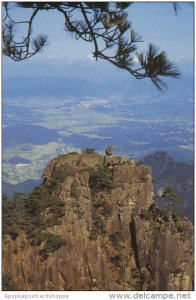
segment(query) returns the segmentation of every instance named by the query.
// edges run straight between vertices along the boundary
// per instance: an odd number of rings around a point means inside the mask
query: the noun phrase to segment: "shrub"
[[[179,216],[183,216],[185,215],[184,202],[183,198],[177,194],[174,188],[170,185],[166,186],[165,187],[163,193],[160,199],[164,202],[168,212],[169,214],[169,212],[173,215]]]
[[[165,207],[159,206],[159,207],[161,210],[161,216],[164,222],[169,222],[170,215],[169,214]]]
[[[13,250],[13,252],[15,255],[18,254],[18,247],[16,245]]]
[[[141,177],[141,182],[143,183],[147,183],[148,181],[148,179],[144,176]]]
[[[30,275],[27,281],[28,281],[28,284],[32,284],[34,282],[34,278],[31,276]]]
[[[135,280],[136,279],[140,278],[140,270],[139,272],[138,268],[132,268],[131,271],[132,276]]]
[[[68,176],[75,176],[76,172],[77,174],[77,170],[74,166],[70,165],[67,164],[67,165],[62,168],[63,167],[59,167],[54,170],[52,174],[52,183],[56,184],[56,183],[64,181]]]
[[[101,209],[100,213],[107,219],[112,215],[112,207],[106,203],[105,203]]]
[[[96,230],[97,233],[102,235],[106,233],[105,227],[106,225],[104,219],[96,212],[94,212],[93,215],[93,225],[95,226]]]
[[[78,213],[78,218],[81,219],[82,219],[85,213],[85,211],[83,211],[79,210]]]
[[[156,291],[157,289],[157,288],[156,284],[152,282],[152,284],[151,282],[148,286],[147,291]]]
[[[45,183],[43,183],[39,186],[34,188],[32,194],[28,196],[27,194],[23,193],[15,193],[13,201],[7,200],[6,199],[4,194],[3,211],[3,220],[2,224],[3,230],[3,235],[9,234],[14,241],[17,238],[21,230],[25,231],[27,237],[33,244],[38,245],[44,240],[44,235],[43,231],[46,231],[48,225],[51,226],[59,224],[60,219],[64,216],[64,208],[65,203],[57,198],[51,196],[49,189],[49,186]],[[45,211],[48,207],[49,214],[51,214],[50,219],[46,220],[43,216]],[[73,174],[75,170],[72,167],[70,171],[69,169],[69,173]]]
[[[106,223],[109,217],[111,216],[112,212],[112,208],[108,203],[106,199],[104,199],[104,194],[99,194],[99,197],[97,198],[92,198],[92,226],[90,239],[94,239],[98,236],[96,235],[104,235],[106,232]]]
[[[142,219],[149,220],[151,219],[153,215],[152,216],[152,212],[146,209],[142,210],[142,211],[140,215]]]
[[[90,174],[92,174],[94,171],[95,170],[91,167],[85,167],[84,169],[80,170],[80,173],[87,172]]]
[[[75,198],[76,199],[80,198],[79,197],[79,192],[77,188],[77,183],[75,179],[74,181],[71,185],[71,192],[70,190],[71,197]]]
[[[53,214],[52,215],[51,218],[46,221],[47,225],[51,226],[55,225],[59,225],[59,219],[61,219],[65,214],[64,208],[65,204],[63,201],[58,199],[54,198],[51,197],[48,201],[47,205],[46,203],[46,208],[49,208],[49,213]]]
[[[40,232],[38,233],[32,238],[31,243],[34,245],[39,245],[37,246],[41,245],[41,244],[47,237],[47,233]]]
[[[79,154],[77,151],[73,151],[68,153],[70,155],[74,155]]]
[[[145,162],[143,161],[138,161],[137,163],[136,161],[136,166],[146,165],[145,164]]]
[[[182,233],[184,230],[184,229],[183,225],[178,222],[177,223],[176,221],[175,226],[178,232]]]
[[[112,233],[109,237],[110,242],[115,245],[116,245],[122,240],[122,236],[121,236],[120,232],[114,232],[116,233]]]
[[[47,199],[47,203],[45,203],[45,208],[49,207],[53,208],[51,207],[57,207],[57,206],[62,208],[62,207],[66,206],[65,205],[64,201],[58,199],[58,198],[51,197]]]
[[[60,235],[58,235],[50,233],[47,238],[47,240],[44,248],[47,253],[56,251],[57,250],[63,245],[65,245],[66,242],[65,241]]]
[[[2,274],[2,290],[5,291],[13,291],[17,290],[13,285],[12,281],[12,277],[11,275],[6,273],[7,274]]]
[[[20,230],[20,228],[18,224],[13,224],[7,228],[6,234],[10,235],[12,239],[13,240],[14,240],[18,237]]]
[[[101,199],[96,199],[95,201],[94,199],[93,205],[93,209],[95,210],[99,210],[100,215],[104,216],[106,219],[111,216],[112,210],[111,206],[105,201],[107,200]]]
[[[43,258],[41,259],[44,260],[48,258],[50,252],[51,253],[57,251],[61,246],[65,245],[66,241],[59,235],[54,234],[50,233],[48,234],[47,235],[47,239],[44,248],[40,251],[39,255]]]
[[[58,219],[54,219],[56,218],[52,217],[47,220],[47,225],[48,227],[52,227],[56,225],[60,225],[63,223]]]
[[[122,260],[120,256],[119,255],[115,255],[115,256],[110,257],[110,261],[117,267],[121,267],[122,265]]]
[[[10,200],[6,200],[5,195],[3,200],[2,207],[2,231],[3,235],[7,234],[11,236],[14,241],[17,237],[19,233],[23,228],[25,224],[26,216],[24,204],[27,199],[27,195],[24,193],[15,193],[14,199]],[[15,197],[16,198],[18,199],[16,201]]]
[[[55,205],[54,205],[50,208],[49,212],[54,214],[54,218],[56,219],[58,218],[62,218],[65,214],[65,213],[61,206]]]
[[[98,168],[96,171],[92,171],[89,175],[89,187],[93,194],[94,193],[100,191],[111,191],[112,187],[112,183],[111,172],[109,169],[102,168]]]
[[[84,148],[86,149],[82,149],[82,153],[85,154],[96,154],[95,151],[95,149],[91,148]]]

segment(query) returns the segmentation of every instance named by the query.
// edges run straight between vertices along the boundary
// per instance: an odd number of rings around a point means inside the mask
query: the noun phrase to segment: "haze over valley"
[[[2,291],[68,291],[90,291],[193,291],[194,275],[194,106],[193,35],[194,14],[193,3],[150,2],[22,2],[18,3],[4,2],[3,7],[3,27],[2,126]]]
[[[114,78],[113,85],[101,82],[97,83],[84,80],[73,80],[65,78],[48,78],[44,80],[33,78],[12,77],[4,79],[3,98],[3,180],[8,183],[16,184],[29,179],[39,179],[44,168],[50,159],[58,154],[73,151],[79,151],[84,148],[94,148],[98,153],[103,153],[107,145],[113,144],[117,146],[114,153],[139,160],[151,153],[159,150],[166,151],[178,161],[193,162],[193,93],[191,87],[191,82],[188,77],[174,83],[174,88],[160,95],[155,89],[149,94],[148,83],[143,83],[142,90],[138,89],[140,82],[130,80],[129,85],[121,79],[116,87]],[[25,82],[24,90],[20,85]],[[186,89],[188,83],[191,89]],[[183,92],[183,85],[187,85]]]

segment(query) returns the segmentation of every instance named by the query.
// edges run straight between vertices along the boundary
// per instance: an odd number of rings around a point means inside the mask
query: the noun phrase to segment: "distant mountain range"
[[[35,187],[39,185],[41,183],[41,179],[33,179],[31,180],[26,180],[26,181],[13,185],[15,184],[11,184],[4,182],[2,182],[2,187],[3,193],[7,193],[5,194],[9,197],[7,198],[11,198],[13,197],[15,192],[20,192],[31,193]]]
[[[7,161],[5,161],[11,164],[27,164],[31,163],[31,160],[25,159],[17,155],[15,156],[12,157],[12,158]]]
[[[3,83],[3,98],[10,97],[25,97],[38,97],[47,96],[64,97],[68,95],[76,96],[80,96],[84,95],[86,96],[91,95],[99,95],[103,94],[101,87],[97,84],[91,82],[91,81],[80,79],[58,78],[51,77],[43,78],[32,77],[26,78],[18,76],[17,77],[13,76],[14,77],[8,77],[4,78]],[[21,82],[24,82],[25,79],[25,83],[21,90]]]
[[[193,164],[190,164],[182,162],[177,162],[165,152],[155,152],[143,158],[143,162],[148,165],[152,168],[152,174],[154,182],[155,193],[156,195],[160,193],[164,186],[171,185],[180,196],[184,198],[185,204],[186,214],[193,222],[194,214],[194,168]]]
[[[3,139],[3,146],[6,147],[12,146],[16,144],[23,144],[30,143],[34,145],[40,145],[49,143],[59,139],[63,137],[62,136],[56,132],[56,130],[37,125],[30,125],[24,124],[26,125],[19,124],[21,125],[13,125],[3,128],[3,135],[2,133]]]

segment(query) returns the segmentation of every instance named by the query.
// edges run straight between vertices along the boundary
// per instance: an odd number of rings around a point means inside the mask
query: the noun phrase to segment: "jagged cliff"
[[[65,242],[54,251],[43,252],[47,240],[35,244],[28,238],[24,230],[19,233],[17,238],[12,239],[9,235],[5,235],[3,243],[3,274],[12,274],[12,283],[18,290],[192,290],[193,272],[193,260],[192,247],[193,231],[191,223],[187,219],[177,220],[170,215],[166,216],[153,204],[153,187],[150,168],[144,165],[136,165],[134,161],[117,156],[104,156],[93,154],[65,154],[53,159],[43,173],[44,180],[42,185],[47,186],[50,196],[63,202],[62,210],[64,211],[57,225],[52,225],[47,228],[47,232],[61,236]],[[43,220],[49,220],[52,211],[46,207],[42,216]]]

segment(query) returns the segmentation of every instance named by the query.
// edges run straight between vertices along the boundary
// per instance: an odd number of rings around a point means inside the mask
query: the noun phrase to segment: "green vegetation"
[[[109,237],[110,242],[115,246],[119,246],[117,245],[121,242],[119,241],[122,241],[122,236],[120,232],[114,232],[116,233],[112,233]]]
[[[17,238],[20,231],[25,228],[26,222],[25,202],[29,196],[25,193],[15,193],[15,194],[12,200],[9,200],[5,194],[3,195],[2,202],[2,212],[3,210],[2,219],[2,231],[3,235],[7,234],[11,236],[13,240]]]
[[[111,215],[112,213],[112,209],[106,199],[102,198],[93,198],[92,201],[93,202],[92,207],[92,218],[93,224],[90,236],[91,239],[96,239],[98,235],[104,235],[106,232],[106,223],[108,219]]]
[[[20,227],[16,224],[11,224],[7,229],[6,234],[10,235],[13,240],[15,240],[18,236],[20,232]]]
[[[36,233],[36,235],[32,238],[31,243],[34,245],[40,246],[43,241],[47,238],[47,233],[43,232],[38,232],[40,233]]]
[[[108,203],[105,199],[97,199],[93,201],[93,209],[95,210],[99,210],[100,215],[104,216],[107,219],[111,216],[112,210],[111,206]]]
[[[113,186],[112,181],[112,173],[110,169],[103,168],[99,167],[97,170],[91,169],[91,168],[87,170],[89,173],[89,186],[92,196],[92,213],[93,225],[90,236],[91,239],[96,239],[98,234],[99,235],[104,235],[106,232],[106,223],[112,212],[112,209],[108,202],[104,197],[104,194],[101,194],[101,192],[109,192],[111,191]],[[96,196],[96,193],[100,194]]]
[[[46,253],[50,249],[52,252],[63,244],[65,240],[61,240],[60,237],[54,236],[47,232],[47,228],[52,226],[61,224],[61,219],[64,215],[64,202],[52,196],[49,190],[49,186],[45,183],[43,184],[33,190],[32,194],[30,195],[23,193],[15,193],[14,198],[11,200],[8,199],[6,195],[3,195],[3,236],[10,235],[14,241],[18,236],[21,231],[25,232],[27,237],[32,245],[40,245],[47,239]]]
[[[34,282],[34,278],[31,276],[29,276],[28,280],[28,284],[32,284]]]
[[[183,216],[185,215],[184,202],[184,201],[176,192],[170,185],[166,186],[161,197],[158,198],[159,202],[163,202],[159,205],[161,209],[167,213],[170,213],[175,216]]]
[[[60,235],[58,235],[50,233],[47,238],[47,239],[46,243],[44,247],[45,251],[49,253],[49,252],[53,252],[57,250],[63,245],[65,245],[66,242],[65,241]]]
[[[91,148],[86,148],[82,150],[82,153],[85,154],[96,154],[95,151],[95,149]]]
[[[70,190],[71,197],[75,198],[77,201],[79,197],[79,192],[77,186],[78,186],[76,180],[74,179],[73,183],[71,185],[71,192]]]
[[[141,177],[141,182],[143,183],[147,183],[148,181],[148,179],[144,176]]]
[[[122,267],[122,263],[123,263],[122,259],[120,255],[116,255],[111,257],[110,258],[111,263],[115,265],[115,267],[120,268]]]
[[[143,165],[141,166],[145,165],[145,162],[144,161],[137,161],[136,164],[136,166],[140,166]]]
[[[113,186],[112,183],[112,174],[110,169],[102,168],[100,167],[96,170],[92,170],[89,174],[89,187],[91,191],[92,195],[93,194],[99,191],[106,191],[110,192],[111,191]]]
[[[16,5],[21,9],[30,10],[28,21],[24,22],[23,18],[14,21],[14,14],[11,14],[12,18],[10,16],[10,11],[13,4],[5,2],[3,6],[5,15],[3,22],[3,32],[2,36],[3,46],[3,54],[9,57],[15,61],[20,61],[31,57],[41,51],[47,43],[47,36],[43,33],[37,36],[31,35],[36,14],[40,11],[56,10],[59,14],[66,18],[66,22],[64,22],[64,29],[69,32],[78,40],[83,40],[87,42],[91,41],[93,48],[92,52],[96,60],[103,59],[114,65],[118,68],[128,71],[131,76],[137,79],[149,78],[156,88],[160,90],[166,85],[161,79],[163,76],[168,77],[178,78],[180,74],[179,70],[168,59],[165,51],[160,51],[158,47],[150,43],[146,52],[140,52],[136,49],[142,38],[134,31],[131,22],[128,17],[127,8],[134,3],[120,2],[81,2],[77,3],[71,2],[29,2],[20,2]],[[15,33],[17,27],[24,29],[24,36],[22,42]],[[136,55],[138,59],[137,65],[132,64]],[[26,32],[25,31],[24,23],[27,25]]]
[[[48,258],[49,254],[50,253],[54,252],[60,249],[60,247],[66,244],[65,238],[64,240],[60,235],[53,234],[48,232],[45,244],[41,251],[40,250],[40,255],[44,260]]]
[[[9,274],[2,274],[2,290],[5,291],[13,291],[17,290],[14,286],[12,282],[12,276]]]
[[[140,278],[141,275],[139,269],[137,268],[132,268],[131,271],[132,276],[135,280],[136,279]]]
[[[65,179],[68,175],[68,174],[65,170],[61,169],[58,168],[58,169],[53,172],[53,177],[52,177],[54,182],[64,181]]]
[[[75,178],[71,185],[71,189],[70,193],[71,197],[76,199],[76,210],[78,215],[78,219],[82,219],[84,214],[85,214],[85,211],[83,210],[81,210],[79,199],[80,194],[78,188],[78,184]]]
[[[180,232],[180,233],[184,232],[184,228],[185,229],[183,225],[179,222],[177,222],[176,221],[175,226],[178,232]]]
[[[55,184],[60,183],[58,182],[63,182],[68,176],[72,177],[73,175],[74,177],[77,171],[77,169],[73,166],[66,164],[68,165],[62,166],[64,167],[59,167],[54,170],[52,174],[52,183]]]
[[[147,209],[143,209],[140,215],[142,219],[147,220],[153,219],[152,218],[153,215],[152,212]]]
[[[106,232],[105,228],[106,224],[104,218],[99,215],[100,214],[94,213],[93,214],[93,227],[91,233],[91,237],[92,239],[96,239],[97,237],[97,235],[104,235]]]
[[[78,152],[74,151],[70,152],[69,151],[69,155],[73,155],[80,154]]]
[[[49,192],[49,187],[44,182],[42,185],[34,189],[32,194],[29,197],[25,203],[25,209],[30,221],[29,222],[27,227],[25,231],[26,231],[28,238],[33,237],[35,232],[36,234],[46,229],[47,227],[55,225],[58,225],[60,220],[64,215],[64,202],[58,199],[59,198],[52,197],[50,193]],[[47,209],[49,216],[49,218],[43,218],[44,213]]]

